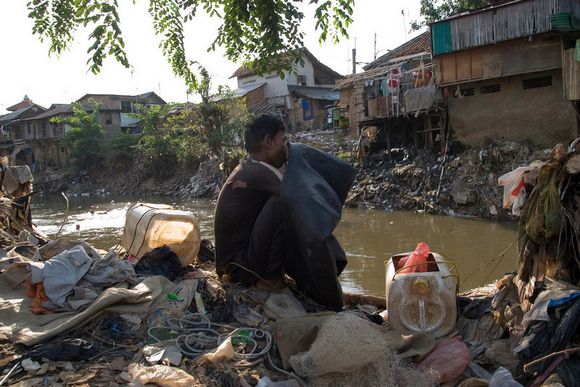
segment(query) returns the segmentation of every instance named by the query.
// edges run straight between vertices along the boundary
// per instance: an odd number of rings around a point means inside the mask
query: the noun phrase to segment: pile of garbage
[[[450,150],[448,154],[442,156],[426,150],[416,150],[411,147],[379,151],[369,155],[363,160],[358,162],[359,172],[347,202],[349,207],[380,209],[389,211],[403,210],[439,214],[473,216],[487,218],[508,217],[509,212],[500,207],[502,196],[501,190],[497,185],[497,178],[507,172],[519,166],[529,164],[533,159],[546,157],[546,151],[533,152],[527,145],[511,142],[491,143],[484,147],[458,151]]]
[[[194,238],[200,251],[189,261],[176,247],[154,246],[143,253],[144,235],[126,227],[130,242],[107,251],[95,250],[88,242],[57,238],[51,241],[36,232],[30,221],[30,185],[21,187],[16,196],[2,199],[0,207],[0,314],[0,385],[145,385],[150,383],[162,386],[304,386],[401,385],[434,386],[448,383],[464,386],[578,385],[580,369],[580,227],[580,158],[574,142],[568,149],[558,144],[544,161],[512,166],[514,170],[498,177],[505,190],[503,206],[520,215],[519,270],[486,287],[469,291],[456,298],[459,274],[452,270],[452,265],[421,242],[413,253],[396,255],[388,264],[388,298],[343,294],[345,307],[337,313],[315,302],[290,282],[289,290],[276,292],[244,287],[216,276],[212,243]],[[420,186],[426,178],[419,163],[401,163],[389,173]],[[476,158],[482,163],[501,157],[504,151]],[[137,224],[153,210],[134,206],[143,211],[134,217]]]
[[[59,238],[50,241],[30,239],[11,249],[13,242],[1,242],[10,253],[0,272],[0,350],[0,384],[27,386],[68,384],[83,385],[131,385],[191,386],[292,386],[409,385],[430,386],[463,379],[470,361],[469,348],[453,331],[446,330],[442,336],[421,332],[400,332],[390,326],[384,300],[361,296],[345,296],[346,307],[338,313],[314,302],[293,286],[283,292],[271,292],[230,283],[216,276],[211,243],[202,242],[195,262],[186,265],[169,246],[160,246],[137,257],[124,253],[122,248],[99,251],[86,242]],[[407,260],[412,267],[417,260],[411,258]]]
[[[0,383],[27,386],[66,384],[111,385],[152,383],[163,386],[214,385],[248,386],[353,385],[363,380],[370,385],[383,385],[385,381],[401,385],[433,385],[439,374],[427,361],[417,366],[410,360],[434,351],[435,339],[422,335],[405,337],[384,327],[378,309],[368,306],[334,313],[293,292],[274,293],[220,281],[216,276],[210,247],[202,248],[196,263],[185,267],[168,263],[180,260],[165,245],[144,255],[135,265],[112,250],[104,255],[86,243],[60,238],[39,246],[30,245],[17,262],[5,268],[0,275],[0,312],[3,317],[0,327]]]

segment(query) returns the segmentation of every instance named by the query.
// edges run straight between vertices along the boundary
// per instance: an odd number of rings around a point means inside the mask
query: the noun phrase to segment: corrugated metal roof
[[[521,38],[526,38],[536,34],[548,33],[554,29],[550,22],[550,16],[559,13],[569,13],[573,16],[580,17],[580,1],[576,0],[518,0],[470,12],[463,13],[435,22],[431,25],[433,36],[434,49],[433,56],[475,47],[489,45],[504,41]]]
[[[263,82],[252,85],[250,85],[234,90],[233,92],[236,97],[242,97],[246,95],[250,92],[255,90],[265,85],[266,83],[267,82]]]
[[[312,87],[302,86],[297,86],[289,85],[288,88],[289,92],[301,97],[317,100],[338,101],[340,96],[340,92],[331,88]]]
[[[17,110],[11,113],[9,113],[1,117],[0,120],[2,122],[6,122],[13,121],[19,118],[22,114],[35,106],[36,105],[31,105],[24,107]]]
[[[407,56],[424,52],[431,52],[431,34],[429,30],[423,33],[399,46],[378,58],[374,61],[363,67],[364,71],[383,66],[393,59]]]
[[[72,112],[72,104],[53,104],[49,110],[36,116],[24,120],[22,121],[29,120],[33,120],[47,118],[55,116],[59,114],[68,113]]]

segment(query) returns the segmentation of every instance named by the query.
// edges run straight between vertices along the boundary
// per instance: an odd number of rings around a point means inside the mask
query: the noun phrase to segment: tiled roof
[[[368,70],[386,65],[390,60],[397,58],[420,53],[423,52],[431,52],[431,35],[429,30],[423,33],[399,46],[378,58],[364,67],[364,70]]]
[[[23,108],[33,105],[33,102],[29,99],[25,99],[20,102],[14,105],[7,108],[6,110],[14,112]]]

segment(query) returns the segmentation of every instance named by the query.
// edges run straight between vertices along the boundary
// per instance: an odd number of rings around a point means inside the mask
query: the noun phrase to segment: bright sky
[[[184,102],[188,99],[183,81],[174,76],[169,65],[158,47],[159,39],[155,36],[145,0],[120,1],[122,28],[131,69],[126,69],[112,59],[105,61],[101,73],[96,75],[89,72],[87,64],[88,32],[79,31],[70,50],[59,56],[48,57],[48,42],[41,43],[37,37],[32,35],[32,21],[27,16],[26,1],[2,1],[0,3],[0,45],[3,54],[0,63],[0,114],[4,113],[6,108],[22,100],[25,94],[38,104],[47,107],[54,103],[69,103],[88,93],[123,94],[135,94],[154,91],[168,102]],[[357,62],[368,62],[373,60],[373,40],[376,32],[378,57],[421,32],[410,32],[410,22],[419,17],[419,0],[356,0],[354,21],[349,30],[350,38],[344,39],[337,45],[330,43],[318,44],[318,34],[314,31],[313,7],[305,7],[306,18],[304,25],[306,47],[321,61],[343,75],[351,72],[351,49],[357,44]],[[186,43],[189,59],[201,62],[212,75],[214,87],[221,83],[236,88],[235,79],[228,79],[238,66],[225,59],[222,50],[215,52],[205,52],[215,37],[220,21],[200,13],[196,19],[186,25]],[[189,100],[195,100],[194,96],[189,96]],[[360,64],[357,71],[363,71]]]

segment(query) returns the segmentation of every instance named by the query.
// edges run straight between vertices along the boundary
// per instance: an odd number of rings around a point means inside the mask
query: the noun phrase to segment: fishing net
[[[430,370],[424,370],[420,371],[402,362],[393,350],[388,350],[383,353],[379,359],[357,371],[348,374],[340,373],[334,373],[315,378],[309,381],[309,386],[314,387],[344,387],[359,386],[374,387],[409,386],[423,387],[439,385],[437,384],[438,377],[434,371]]]
[[[312,386],[351,386],[355,385],[374,386],[385,386],[406,385],[425,386],[433,384],[432,379],[418,371],[405,364],[396,353],[394,348],[397,344],[391,346],[383,328],[364,319],[353,313],[342,313],[325,321],[320,328],[315,340],[309,350],[290,357],[290,364],[297,374],[309,378]]]

